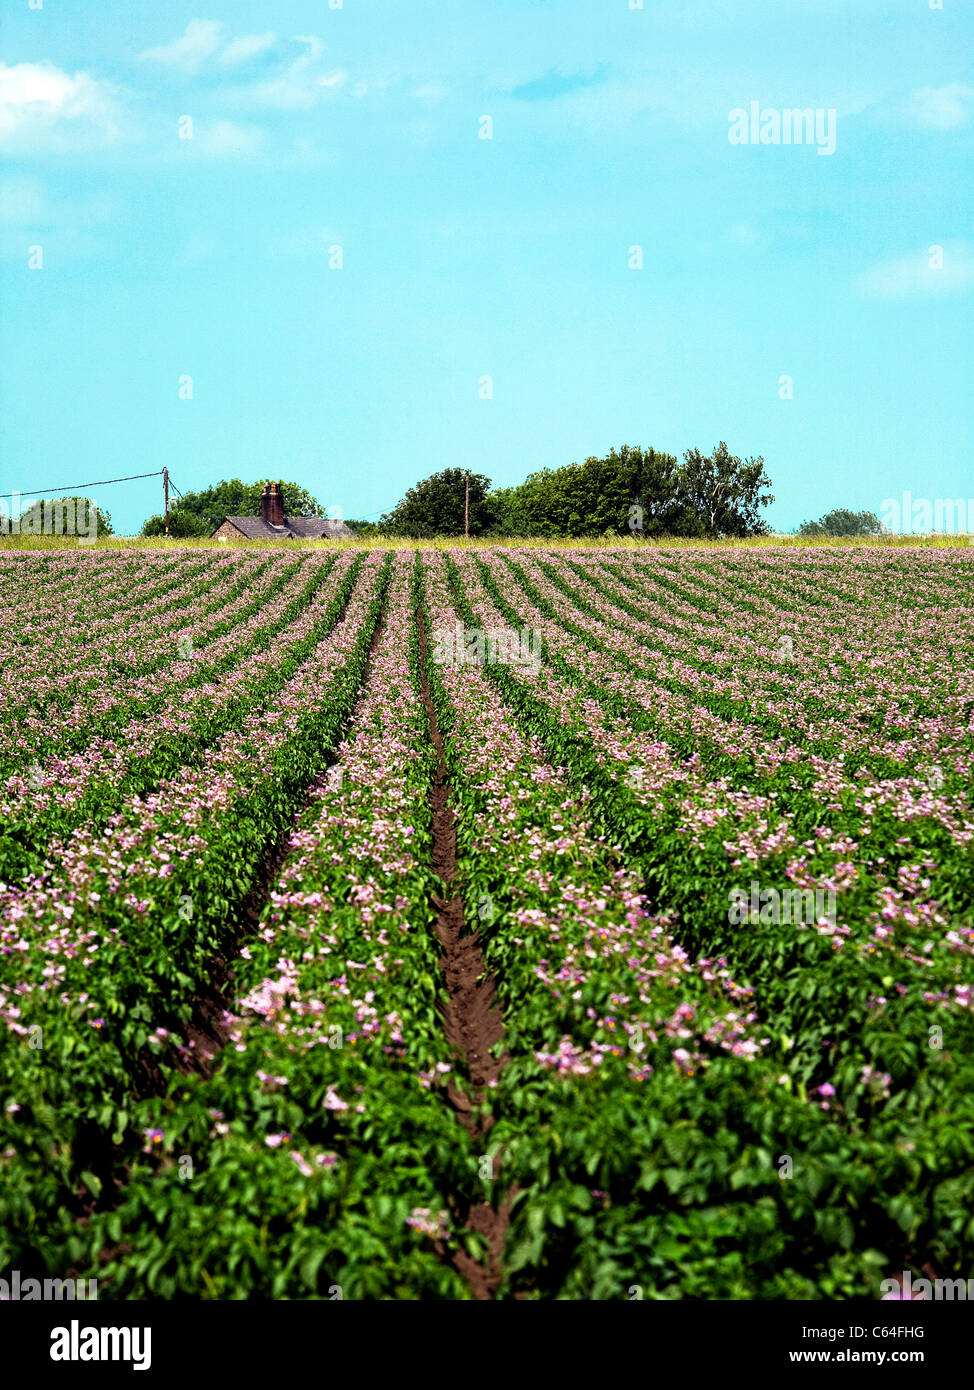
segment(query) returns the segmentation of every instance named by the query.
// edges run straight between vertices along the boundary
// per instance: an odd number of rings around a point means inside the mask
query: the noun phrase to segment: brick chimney
[[[261,517],[272,526],[283,527],[285,523],[282,495],[277,484],[272,482],[265,485],[261,498]]]

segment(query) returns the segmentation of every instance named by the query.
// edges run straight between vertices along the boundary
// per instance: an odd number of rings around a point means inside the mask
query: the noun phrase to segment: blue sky
[[[183,492],[226,477],[288,476],[353,518],[388,510],[415,480],[445,466],[471,467],[503,485],[626,442],[681,452],[725,439],[736,454],[764,456],[777,499],[768,516],[782,530],[839,504],[878,511],[887,496],[974,497],[971,445],[974,282],[974,14],[965,0],[742,0],[644,0],[419,0],[258,0],[122,5],[89,0],[3,0],[0,40],[0,491],[76,483],[167,467]],[[807,143],[730,143],[731,110],[811,108],[835,112],[835,152]],[[127,533],[161,505],[157,479],[93,492]]]

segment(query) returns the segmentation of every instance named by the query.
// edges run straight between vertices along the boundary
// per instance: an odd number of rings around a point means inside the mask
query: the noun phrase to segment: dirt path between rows
[[[260,867],[246,895],[234,907],[228,919],[223,948],[212,955],[194,993],[191,1018],[184,1026],[189,1050],[167,1061],[174,1071],[211,1077],[229,1036],[223,1016],[234,1009],[233,973],[239,951],[258,929],[263,909],[290,853],[290,841],[296,825],[311,802],[317,785],[336,761],[333,753],[325,760],[289,821],[275,841],[265,847]],[[118,1206],[124,1186],[120,1175],[114,1172],[112,1157],[107,1153],[92,1153],[87,1166],[102,1179],[102,1194],[95,1199],[81,1188],[75,1194],[78,1218],[83,1227],[95,1212],[104,1212]],[[165,1096],[170,1079],[153,1059],[142,1058],[135,1088],[138,1097]],[[361,701],[376,650],[384,633],[386,605],[384,600],[374,628],[355,703],[348,720],[349,726]],[[101,1265],[129,1250],[124,1243],[116,1248],[105,1247],[99,1252],[98,1261]],[[74,1270],[69,1277],[82,1277]]]
[[[449,995],[444,1012],[444,1030],[449,1044],[467,1062],[473,1089],[472,1098],[450,1085],[447,1093],[462,1122],[475,1139],[485,1139],[493,1120],[480,1114],[480,1104],[486,1087],[498,1077],[506,1059],[497,1045],[503,1040],[503,1015],[495,1002],[496,986],[494,978],[487,970],[477,928],[466,934],[463,904],[456,875],[457,851],[455,816],[449,801],[449,775],[445,760],[442,739],[428,681],[428,635],[422,610],[417,613],[423,699],[436,758],[431,791],[433,847],[432,867],[447,888],[448,898],[433,895],[437,936],[444,952],[440,962]],[[466,1226],[484,1237],[489,1251],[486,1266],[461,1249],[453,1255],[454,1266],[468,1281],[478,1301],[492,1300],[501,1281],[501,1262],[512,1197],[509,1193],[496,1211],[487,1201],[472,1205],[466,1215]]]
[[[233,967],[239,950],[258,930],[263,910],[291,852],[291,838],[301,818],[312,802],[321,778],[336,764],[331,756],[316,778],[309,786],[299,807],[276,841],[267,847],[258,873],[245,897],[235,909],[225,951],[211,958],[205,980],[201,982],[194,1000],[192,1019],[187,1027],[187,1040],[192,1048],[192,1056],[184,1068],[210,1075],[217,1055],[227,1043],[228,1031],[222,1021],[224,1013],[233,1008],[234,1002],[230,991]],[[374,657],[386,629],[384,602],[374,628],[356,700],[348,722],[350,726],[364,696]]]

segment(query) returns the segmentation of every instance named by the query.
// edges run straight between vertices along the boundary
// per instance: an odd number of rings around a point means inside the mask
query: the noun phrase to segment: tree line
[[[346,519],[353,532],[364,537],[381,534],[416,539],[463,535],[468,512],[471,537],[573,538],[608,535],[674,536],[691,538],[746,537],[771,533],[760,511],[775,500],[762,457],[741,460],[721,440],[707,456],[697,449],[686,450],[682,461],[665,452],[625,444],[604,457],[533,472],[520,484],[495,489],[487,476],[457,467],[442,469],[410,487],[400,502],[377,522]],[[175,499],[169,511],[169,534],[177,538],[210,536],[226,516],[258,516],[266,479],[249,484],[235,478]],[[881,534],[882,528],[874,513],[835,509],[816,521],[805,521],[797,534],[808,538]],[[318,500],[296,482],[280,481],[286,516],[324,516]],[[157,514],[146,521],[142,535],[164,535],[165,519]]]
[[[708,456],[697,449],[687,450],[681,464],[673,454],[624,444],[604,458],[589,457],[583,462],[534,472],[518,485],[493,490],[488,477],[459,468],[441,470],[413,486],[394,509],[368,530],[418,539],[463,534],[468,508],[470,536],[572,538],[610,534],[689,537],[748,536],[769,533],[759,510],[774,501],[763,458],[742,459],[732,455],[722,440]]]

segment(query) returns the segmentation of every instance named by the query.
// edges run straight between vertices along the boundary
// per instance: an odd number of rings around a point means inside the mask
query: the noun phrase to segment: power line
[[[86,488],[113,484],[119,482],[133,480],[162,475],[163,470],[139,475],[133,475],[123,478],[73,485],[66,485],[62,487],[56,487],[3,494],[4,498],[22,497],[33,495],[44,495],[48,493],[62,491],[72,491],[76,488]]]
[[[104,486],[127,481],[138,480],[151,477],[162,476],[165,470],[156,471],[137,475],[129,475],[122,478],[89,482],[81,484],[14,492],[9,494],[0,494],[2,498],[24,497],[34,495],[45,496],[51,493],[63,491],[73,492],[76,488],[81,489],[99,486]],[[172,481],[170,476],[169,485],[181,499],[185,496]],[[362,519],[383,514],[388,508],[371,513],[367,513]]]
[[[395,508],[388,507],[371,513],[364,514],[360,519],[365,520],[369,518],[369,517],[383,515]]]

